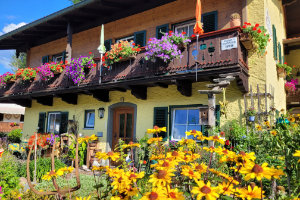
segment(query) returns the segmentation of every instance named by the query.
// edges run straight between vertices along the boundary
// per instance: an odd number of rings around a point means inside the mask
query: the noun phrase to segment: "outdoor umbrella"
[[[100,54],[100,72],[99,83],[101,83],[102,70],[102,66],[103,62],[102,59],[103,55],[106,51],[106,49],[104,43],[104,26],[103,23],[101,27],[100,42],[100,47],[99,45],[98,50]]]
[[[197,0],[196,9],[196,14],[195,12],[196,18],[196,23],[193,30],[197,38],[197,52],[198,50],[198,41],[199,35],[203,34],[204,32],[203,27],[202,29],[201,18],[201,0]],[[196,82],[197,80],[197,72],[198,64],[196,61]]]

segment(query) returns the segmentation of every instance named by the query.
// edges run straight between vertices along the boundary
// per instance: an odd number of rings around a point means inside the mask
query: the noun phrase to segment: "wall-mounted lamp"
[[[104,117],[105,109],[102,107],[98,109],[98,115],[100,119]]]

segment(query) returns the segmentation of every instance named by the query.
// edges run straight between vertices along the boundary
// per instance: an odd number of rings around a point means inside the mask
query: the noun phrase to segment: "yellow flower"
[[[127,174],[126,174],[129,178],[129,180],[136,182],[138,178],[139,179],[140,179],[144,177],[145,173],[144,170],[143,172],[137,173],[131,172],[127,172]]]
[[[105,169],[107,169],[107,167],[105,166],[98,166],[100,167],[96,166],[93,166],[92,170],[95,171],[101,171]]]
[[[224,193],[224,194],[229,196],[234,193],[234,189],[232,183],[231,185],[229,181],[229,183],[221,182],[223,183],[219,183],[218,186],[220,189],[221,190],[220,193]]]
[[[107,160],[108,159],[112,159],[110,160],[115,161],[120,158],[120,153],[118,152],[114,152],[110,151],[112,152],[104,153],[100,152],[96,153],[96,157],[99,159]]]
[[[110,200],[121,200],[121,198],[117,196],[112,196]]]
[[[255,154],[254,152],[246,153],[243,151],[241,151],[237,156],[236,154],[235,161],[237,165],[245,165],[252,162],[253,161],[255,161],[256,157],[255,158]]]
[[[79,139],[78,137],[78,143],[80,144],[84,142],[88,142],[88,140],[89,139],[80,137]]]
[[[191,163],[192,167],[192,169],[200,173],[205,173],[207,170],[207,166],[203,163],[200,164],[196,163]]]
[[[138,143],[129,142],[129,144],[126,144],[122,145],[123,150],[124,149],[127,148],[140,147],[140,144]]]
[[[223,145],[225,144],[224,140],[219,138],[219,136],[211,136],[206,139],[210,141],[218,142]]]
[[[158,163],[151,165],[151,167],[156,168],[158,170],[169,169],[170,167],[170,169],[174,168],[177,163],[178,162],[172,161],[169,160],[171,159],[166,159],[162,160],[158,160]]]
[[[187,163],[192,162],[201,157],[199,154],[192,154],[188,155],[185,155],[182,159],[183,161]]]
[[[211,184],[208,180],[207,184],[203,183],[205,182],[201,180],[200,181],[196,181],[196,182],[198,186],[193,188],[191,192],[192,193],[196,195],[197,195],[197,200],[201,200],[203,196],[204,197],[208,200],[216,200],[219,196],[220,195],[216,192],[219,190],[218,187],[211,187]]]
[[[300,150],[296,150],[296,152],[292,155],[295,157],[300,157]],[[300,159],[297,161],[300,162]]]
[[[157,143],[162,141],[163,138],[162,137],[159,137],[155,138],[151,138],[146,142],[149,144]]]
[[[273,168],[275,167],[271,167],[270,170],[271,176],[275,178],[275,179],[279,179],[281,177],[279,176],[285,175],[283,171],[284,170],[278,169]]]
[[[171,159],[179,162],[182,161],[182,160],[185,155],[182,151],[174,151],[172,152],[168,152],[167,154],[167,158],[171,158]]]
[[[61,171],[55,172],[55,170],[52,170],[52,171],[45,173],[47,174],[43,176],[42,179],[44,180],[48,180],[48,181],[52,179],[52,178],[56,178],[58,176],[64,175],[63,174]]]
[[[93,135],[88,138],[88,139],[92,141],[97,140],[98,140],[98,138],[94,133]]]
[[[182,192],[178,192],[180,191],[176,188],[174,189],[170,189],[169,187],[168,192],[168,196],[167,200],[185,200],[185,197],[184,197]]]
[[[151,192],[149,192],[145,193],[141,199],[139,200],[159,200],[166,199],[167,197],[166,191],[161,189],[162,188],[153,188]]]
[[[295,123],[295,118],[292,116],[291,115],[288,119],[289,121],[293,123],[294,121]]]
[[[153,129],[147,129],[147,133],[152,134],[156,134],[162,132],[166,132],[166,127],[163,127],[161,128],[157,126],[154,126]]]
[[[191,131],[185,132],[187,136],[188,135],[189,136],[190,135],[194,136],[196,138],[200,136],[204,136],[203,135],[201,131],[193,130],[189,130]]]
[[[278,135],[277,134],[277,131],[276,130],[273,130],[269,132],[274,136]]]
[[[215,146],[210,146],[209,148],[207,147],[203,147],[203,151],[204,150],[208,152],[211,152],[212,153],[216,151],[217,150],[213,147]]]
[[[184,139],[184,138],[180,140],[179,143],[181,146],[184,145],[195,145],[196,143],[196,141],[192,139]]]
[[[201,178],[201,174],[198,172],[194,172],[192,168],[189,166],[182,166],[182,172],[181,174],[189,178],[189,179],[193,179],[197,180]]]
[[[255,126],[258,131],[262,131],[262,126],[258,124],[255,125]]]
[[[269,128],[270,128],[270,122],[269,121],[265,121],[264,124],[266,126]]]
[[[163,187],[166,186],[166,185],[171,183],[171,176],[176,176],[171,172],[175,171],[170,169],[165,169],[163,170],[159,170],[150,176],[149,182],[151,182],[154,187],[161,187],[159,186]]]
[[[73,173],[71,172],[75,169],[74,168],[70,166],[71,167],[66,167],[62,168],[57,171],[58,174],[71,173]]]
[[[76,197],[76,200],[90,200],[91,198],[91,196],[87,196],[89,197]]]
[[[251,186],[248,186],[248,189],[244,188],[238,190],[239,194],[240,193],[239,197],[241,197],[241,198],[249,200],[254,199],[261,199],[261,193],[265,193],[263,192],[265,191],[261,192],[261,188],[259,188],[256,186],[254,186],[253,190]],[[264,198],[264,195],[263,196]]]
[[[261,166],[257,164],[253,163],[248,163],[246,166],[241,168],[240,173],[247,175],[243,178],[247,181],[255,178],[259,181],[263,178],[271,179],[271,175],[270,168],[266,166],[268,165],[267,163],[263,163]]]

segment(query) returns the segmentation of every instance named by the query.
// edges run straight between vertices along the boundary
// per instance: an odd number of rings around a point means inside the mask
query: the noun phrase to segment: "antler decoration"
[[[36,190],[31,182],[30,177],[30,171],[29,167],[30,159],[32,152],[33,145],[30,147],[27,159],[27,181],[29,186],[32,191],[38,195],[55,195],[57,194],[62,197],[63,196],[68,193],[73,192],[80,189],[81,186],[80,181],[79,173],[78,154],[78,150],[79,146],[78,139],[78,134],[76,134],[76,142],[77,140],[76,147],[75,166],[75,170],[77,186],[73,187],[74,188],[61,189],[58,185],[55,177],[52,177],[53,184],[55,188],[55,191],[46,191],[44,192]],[[51,154],[51,158],[52,172],[56,171],[55,170],[55,162],[54,158],[55,148],[55,141],[54,139],[53,148]]]

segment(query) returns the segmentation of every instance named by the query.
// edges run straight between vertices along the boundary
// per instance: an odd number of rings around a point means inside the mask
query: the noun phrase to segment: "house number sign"
[[[237,48],[237,37],[234,37],[232,38],[221,40],[221,49],[222,51],[226,50],[230,50],[231,49]]]

